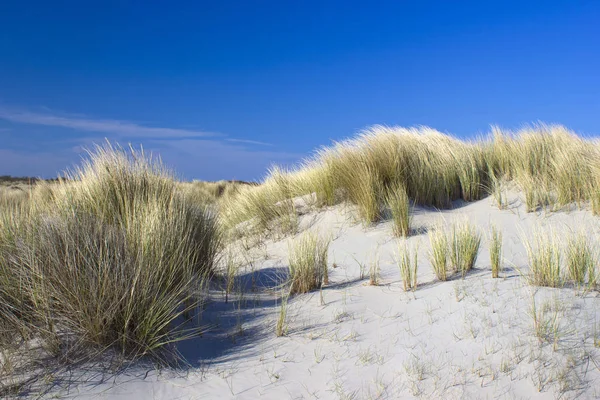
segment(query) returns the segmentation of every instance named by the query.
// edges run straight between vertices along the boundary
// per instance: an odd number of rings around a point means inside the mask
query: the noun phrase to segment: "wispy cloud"
[[[145,150],[159,154],[163,160],[185,178],[216,179],[238,179],[253,180],[263,176],[273,163],[287,165],[299,159],[302,155],[279,150],[272,144],[256,140],[228,137],[227,135],[199,130],[149,126],[129,121],[93,118],[88,116],[61,114],[49,110],[35,111],[5,107],[0,104],[0,119],[19,124],[61,128],[74,131],[72,135],[61,135],[59,139],[53,136],[40,145],[38,132],[35,141],[36,146],[32,147],[28,135],[19,136],[15,133],[12,137],[13,146],[7,147],[0,143],[0,172],[16,175],[55,176],[56,172],[75,164],[81,159],[82,148],[90,148],[95,143],[102,143],[104,137],[116,143],[132,142],[135,146],[143,144]],[[15,132],[19,132],[19,128],[8,127]]]
[[[194,130],[174,128],[144,126],[133,122],[107,119],[95,119],[66,116],[60,116],[47,113],[39,113],[23,110],[0,107],[0,118],[12,122],[46,126],[68,128],[77,130],[117,135],[127,137],[163,138],[190,137],[209,137],[220,136],[217,133]]]
[[[231,142],[238,143],[251,144],[265,146],[273,146],[273,144],[259,141],[251,140],[239,139],[231,138],[227,138],[226,141]]]

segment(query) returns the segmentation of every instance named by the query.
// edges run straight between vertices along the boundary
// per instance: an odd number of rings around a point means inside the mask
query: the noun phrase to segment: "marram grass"
[[[327,238],[321,238],[317,234],[310,232],[306,232],[289,244],[289,258],[290,294],[301,293],[306,293],[319,288],[323,285],[327,272],[328,251],[330,240]]]
[[[91,151],[89,160],[68,175],[69,179],[44,187],[24,210],[0,210],[0,324],[5,345],[20,336],[36,337],[47,343],[53,343],[56,350],[67,348],[59,344],[66,340],[83,348],[115,348],[129,356],[156,355],[170,343],[189,336],[192,332],[177,328],[187,313],[198,301],[203,282],[211,275],[220,243],[220,236],[215,215],[207,209],[191,203],[178,192],[175,181],[164,167],[141,152],[129,151],[107,145]]]
[[[294,221],[295,209],[287,201],[292,197],[314,194],[317,207],[348,201],[356,206],[357,214],[366,226],[382,219],[382,207],[389,202],[389,193],[402,187],[413,204],[440,208],[450,208],[455,200],[474,201],[491,194],[496,195],[499,205],[503,206],[500,182],[514,181],[523,192],[527,211],[533,211],[551,206],[560,207],[573,203],[581,207],[591,204],[594,214],[600,211],[600,192],[593,183],[600,181],[600,147],[596,141],[581,138],[562,126],[552,125],[537,125],[513,133],[494,128],[489,136],[475,141],[463,141],[426,127],[410,128],[375,126],[364,131],[354,139],[342,141],[321,149],[311,158],[292,171],[275,170],[262,185],[248,190],[243,190],[227,204],[224,218],[230,227],[248,220],[260,221],[259,226],[268,230],[270,222],[280,219]]]

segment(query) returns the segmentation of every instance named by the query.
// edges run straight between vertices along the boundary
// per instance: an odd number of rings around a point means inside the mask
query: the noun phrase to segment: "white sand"
[[[285,271],[289,238],[252,249],[255,282],[260,291],[251,291],[252,266],[241,272],[248,283],[241,307],[237,301],[226,303],[218,292],[203,315],[203,321],[216,326],[202,337],[182,343],[178,348],[192,365],[179,371],[132,368],[106,382],[75,385],[53,394],[86,398],[159,399],[377,399],[420,398],[451,399],[474,398],[512,399],[545,398],[600,398],[600,350],[594,346],[595,324],[600,321],[600,301],[595,292],[586,293],[572,288],[551,289],[530,287],[516,269],[527,272],[527,258],[522,241],[537,224],[561,234],[582,229],[594,238],[600,227],[600,220],[586,211],[527,214],[517,195],[511,194],[509,210],[498,210],[489,198],[442,212],[417,208],[413,224],[427,230],[441,220],[451,222],[464,217],[478,226],[484,237],[475,270],[465,278],[440,282],[436,280],[427,255],[430,247],[426,232],[417,233],[408,240],[419,249],[418,290],[404,293],[395,259],[398,246],[389,221],[367,229],[353,222],[350,208],[340,206],[301,216],[301,227],[332,234],[333,238],[329,252],[330,284],[322,291],[324,306],[318,292],[297,296],[290,300],[288,315],[289,330],[287,336],[275,337],[274,328],[279,312],[279,292],[268,290],[275,284],[268,279]],[[503,232],[504,270],[500,279],[491,279],[487,237],[491,222]],[[534,292],[539,313],[557,329],[542,343],[535,335],[531,308]],[[360,281],[358,262],[373,263],[377,257],[381,268],[381,286],[367,286],[368,277]]]

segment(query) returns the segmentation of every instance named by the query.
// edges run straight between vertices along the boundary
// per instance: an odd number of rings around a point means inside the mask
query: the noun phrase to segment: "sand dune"
[[[277,286],[287,269],[288,244],[293,237],[258,244],[249,251],[234,253],[247,258],[238,272],[241,295],[231,295],[227,304],[221,291],[215,290],[201,320],[213,327],[200,338],[180,343],[179,349],[191,366],[180,370],[134,367],[104,383],[75,385],[57,394],[82,398],[173,399],[219,398],[252,399],[377,399],[422,398],[451,399],[474,398],[514,399],[519,398],[598,398],[600,394],[599,321],[600,300],[595,292],[569,286],[554,289],[527,284],[528,260],[524,243],[537,227],[555,232],[562,245],[567,236],[582,230],[594,241],[600,227],[589,211],[576,209],[550,213],[526,213],[519,192],[508,192],[508,208],[500,211],[489,198],[470,203],[455,202],[452,210],[439,211],[429,208],[415,208],[413,223],[416,231],[406,241],[418,251],[418,286],[416,291],[403,291],[397,262],[400,239],[393,237],[390,221],[367,228],[354,221],[351,205],[339,205],[320,211],[309,211],[300,217],[300,231],[310,230],[333,238],[329,248],[329,284],[319,291],[291,297],[287,308],[286,335],[277,338],[274,331],[280,313],[281,291]],[[467,220],[475,225],[484,237],[475,267],[462,280],[458,273],[445,282],[437,281],[428,257],[430,246],[427,231],[440,225]],[[491,277],[488,237],[492,223],[503,232],[503,269],[498,280]],[[377,262],[381,272],[379,286],[369,285],[368,268]]]

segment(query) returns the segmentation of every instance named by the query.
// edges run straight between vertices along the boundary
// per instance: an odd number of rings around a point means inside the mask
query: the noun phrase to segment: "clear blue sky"
[[[291,164],[320,146],[348,137],[370,124],[426,125],[464,138],[487,132],[491,123],[512,129],[536,121],[561,123],[583,134],[600,134],[600,1],[424,1],[366,2],[288,1],[104,2],[28,1],[4,0],[0,5],[0,174],[52,176],[81,159],[81,149],[105,138],[122,143],[144,144],[186,179],[260,179],[270,164]]]

